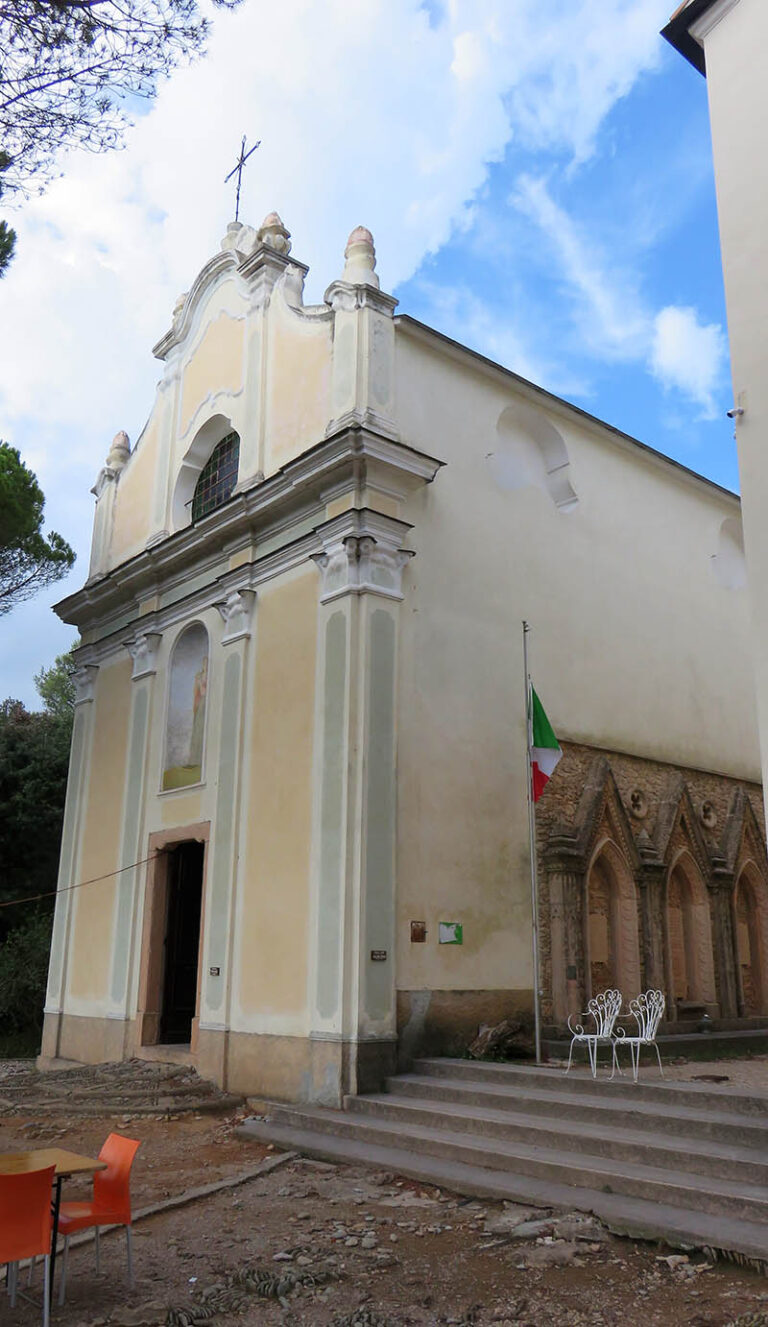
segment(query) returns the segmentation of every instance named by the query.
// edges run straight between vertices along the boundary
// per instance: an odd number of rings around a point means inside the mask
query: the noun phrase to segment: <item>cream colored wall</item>
[[[131,663],[127,658],[100,669],[96,684],[93,740],[85,817],[77,876],[78,882],[92,880],[115,870],[119,862],[131,690]],[[65,1000],[65,1010],[78,1014],[98,1013],[108,999],[108,990],[117,876],[76,889],[68,966],[68,990]]]
[[[180,434],[185,434],[202,402],[214,392],[236,392],[241,388],[243,376],[244,320],[235,318],[223,311],[208,323],[200,340],[184,367],[182,392],[179,415]]]
[[[152,493],[161,471],[161,438],[158,418],[153,417],[145,428],[140,444],[131,457],[119,480],[116,508],[107,562],[109,568],[118,565],[140,551],[154,532],[151,507],[146,494]]]
[[[109,546],[101,560],[101,574],[140,552],[149,543],[190,522],[189,507],[173,500],[185,463],[195,464],[190,499],[197,473],[220,436],[232,427],[241,435],[240,483],[246,485],[260,473],[270,474],[321,440],[330,417],[332,324],[329,317],[308,315],[288,305],[279,286],[274,292],[266,309],[249,309],[245,291],[231,268],[221,274],[201,296],[185,340],[170,353],[164,377],[143,434],[118,479]],[[205,428],[203,450],[197,441]],[[111,484],[104,500],[111,500]]]
[[[241,859],[232,1024],[235,1030],[255,1030],[292,1035],[305,1031],[306,1014],[314,701],[318,590],[316,568],[310,566],[265,585],[259,593],[251,712],[248,725],[245,800],[249,809]]]
[[[330,389],[332,334],[331,324],[327,321],[316,324],[299,322],[296,313],[281,300],[276,299],[270,309],[269,397],[265,446],[265,474],[273,473],[288,461],[321,440],[330,417]]]
[[[638,448],[624,449],[598,427],[552,417],[567,444],[578,507],[567,513],[554,506],[523,431],[496,432],[501,413],[515,404],[515,391],[429,352],[398,328],[398,419],[405,440],[447,462],[432,485],[416,492],[402,513],[414,526],[408,542],[417,553],[406,573],[406,595],[401,614],[398,747],[398,987],[404,988],[522,987],[530,983],[529,892],[521,619],[531,622],[532,677],[557,732],[565,738],[749,778],[759,776],[745,591],[724,590],[711,570],[721,524],[739,510],[736,502],[651,460]],[[464,922],[464,946],[437,946],[437,925],[440,920]],[[522,467],[538,480],[518,488],[503,487],[500,477]],[[426,920],[428,943],[410,944],[408,922]]]
[[[725,282],[735,404],[745,409],[736,426],[753,628],[753,644],[763,766],[763,785],[768,788],[768,611],[765,589],[768,579],[768,464],[766,457],[766,434],[768,430],[768,262],[768,173],[765,166],[765,132],[768,121],[768,87],[764,61],[768,48],[768,9],[763,0],[739,0],[704,38],[723,265]]]

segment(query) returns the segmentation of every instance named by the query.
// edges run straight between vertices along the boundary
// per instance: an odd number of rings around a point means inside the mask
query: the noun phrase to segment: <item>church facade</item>
[[[739,499],[596,419],[406,316],[380,287],[370,232],[351,232],[341,273],[316,307],[303,303],[305,273],[280,217],[272,213],[258,230],[236,222],[174,311],[171,328],[154,349],[164,368],[153,409],[136,446],[118,433],[98,479],[91,565],[87,583],[57,608],[80,632],[76,712],[42,1054],[90,1061],[182,1051],[201,1072],[233,1090],[270,1097],[338,1103],[346,1093],[378,1087],[386,1073],[421,1050],[459,1050],[484,1022],[531,1011],[533,992],[521,619],[530,621],[534,681],[566,753],[537,807],[544,1011],[553,1028],[608,983],[630,996],[651,983],[665,988],[671,1018],[755,1019],[768,1015],[768,885]]]

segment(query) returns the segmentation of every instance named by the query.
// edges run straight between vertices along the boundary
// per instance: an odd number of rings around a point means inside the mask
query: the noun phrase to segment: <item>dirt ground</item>
[[[510,1227],[520,1215],[496,1203],[474,1202],[373,1169],[337,1166],[296,1158],[240,1185],[137,1222],[134,1228],[136,1283],[132,1291],[126,1286],[124,1234],[116,1231],[102,1239],[102,1275],[95,1275],[93,1243],[71,1250],[67,1303],[53,1310],[52,1323],[68,1327],[162,1327],[188,1327],[224,1305],[214,1323],[317,1325],[321,1327],[401,1327],[431,1324],[579,1327],[669,1327],[690,1323],[691,1327],[768,1327],[768,1279],[756,1271],[727,1263],[709,1264],[703,1256],[615,1238],[583,1217],[564,1239],[545,1233],[515,1239]],[[116,1129],[142,1141],[133,1172],[133,1210],[272,1161],[277,1153],[234,1136],[242,1113],[225,1117],[34,1119],[21,1113],[0,1120],[0,1151],[55,1145],[95,1155],[108,1131]],[[12,1313],[0,1289],[0,1323],[27,1327],[40,1322],[40,1307],[22,1303]],[[79,1197],[88,1184],[67,1182],[63,1197]],[[39,1269],[31,1293],[39,1289]]]

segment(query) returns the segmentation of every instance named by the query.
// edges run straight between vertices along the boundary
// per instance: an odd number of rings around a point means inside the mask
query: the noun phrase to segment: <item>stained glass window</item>
[[[229,498],[237,481],[239,457],[239,435],[233,431],[227,435],[217,444],[199,476],[192,501],[192,522],[197,521],[226,502]]]

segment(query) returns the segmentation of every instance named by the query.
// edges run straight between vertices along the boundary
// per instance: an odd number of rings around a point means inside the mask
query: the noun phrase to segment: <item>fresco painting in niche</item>
[[[202,777],[208,671],[208,635],[202,624],[196,624],[183,631],[174,648],[171,664],[164,767],[162,790],[176,789],[199,783]]]

